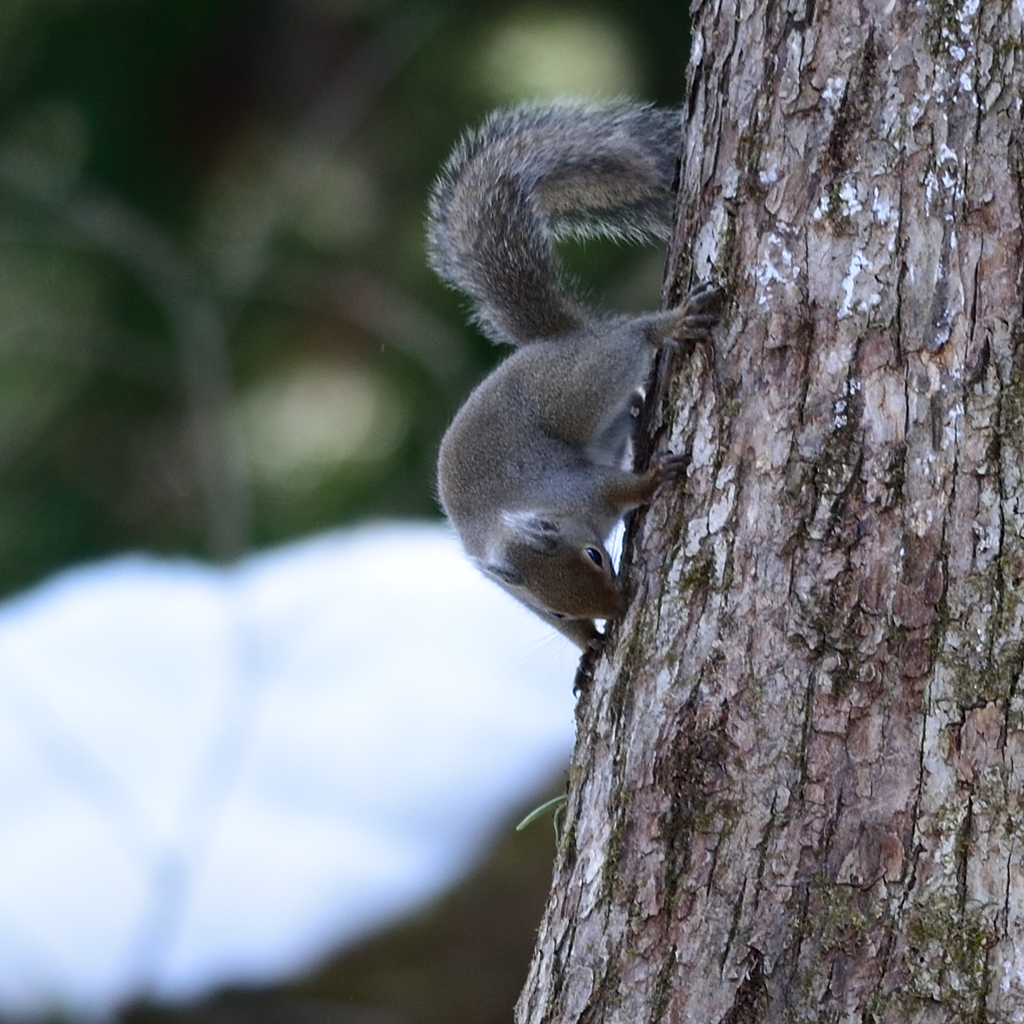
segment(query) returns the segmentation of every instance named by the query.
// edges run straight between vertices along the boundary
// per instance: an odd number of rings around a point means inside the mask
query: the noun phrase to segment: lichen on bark
[[[630,602],[581,696],[564,840],[527,985],[516,1013],[519,1024],[578,1022],[1007,1022],[1024,1020],[1024,327],[1021,317],[1024,186],[1024,7],[1012,0],[931,4],[705,0],[696,4],[677,222],[665,295],[676,302],[694,278],[718,277],[729,289],[727,321],[712,345],[664,365],[646,416],[650,446],[690,453],[688,478],[635,517],[626,556]]]
[[[716,275],[730,291],[727,323],[713,343],[674,363],[650,392],[661,400],[646,414],[651,443],[690,455],[688,478],[635,519],[626,559],[631,600],[581,698],[564,836],[534,962],[517,1011],[519,1023],[665,1021],[1009,1022],[1024,1019],[1024,684],[1024,325],[1021,318],[1024,184],[1024,8],[1011,0],[916,5],[704,0],[696,5],[677,227],[665,297],[678,300],[692,279]]]

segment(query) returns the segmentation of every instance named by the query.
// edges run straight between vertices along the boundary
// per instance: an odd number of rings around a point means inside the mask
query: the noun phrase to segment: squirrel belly
[[[467,552],[483,572],[584,649],[601,641],[594,620],[614,618],[622,612],[623,594],[604,542],[625,512],[649,501],[660,482],[684,469],[680,459],[668,458],[640,474],[626,468],[638,399],[657,347],[709,337],[719,293],[713,286],[698,286],[679,309],[630,317],[597,315],[586,308],[564,281],[552,244],[566,234],[601,233],[629,239],[666,231],[679,130],[678,114],[628,102],[600,106],[569,104],[523,107],[491,117],[457,146],[434,189],[427,230],[431,264],[441,277],[470,296],[478,324],[495,340],[514,344],[518,348],[475,388],[440,443],[438,495]]]

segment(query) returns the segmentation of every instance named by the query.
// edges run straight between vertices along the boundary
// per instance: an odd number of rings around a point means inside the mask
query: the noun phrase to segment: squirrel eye
[[[602,553],[597,549],[593,547],[587,547],[584,552],[596,566],[603,567],[604,563],[604,559]]]
[[[552,618],[557,619],[563,619],[566,617],[565,614],[552,611],[547,612]]]

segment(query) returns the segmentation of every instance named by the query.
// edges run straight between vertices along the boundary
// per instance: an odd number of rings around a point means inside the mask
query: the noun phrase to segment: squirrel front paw
[[[652,469],[656,472],[659,484],[670,480],[674,480],[685,475],[691,461],[687,455],[668,452],[661,452],[654,455],[652,459]]]
[[[682,342],[711,340],[712,329],[720,322],[722,302],[726,292],[716,281],[698,283],[689,292],[681,305],[658,315],[652,327],[651,340],[656,346],[678,350]]]

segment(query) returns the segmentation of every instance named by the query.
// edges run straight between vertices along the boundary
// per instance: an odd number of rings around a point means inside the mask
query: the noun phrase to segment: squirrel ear
[[[542,513],[530,511],[502,512],[502,519],[509,528],[514,539],[541,552],[551,552],[557,547],[561,534],[561,527],[558,522],[546,517]]]
[[[502,583],[512,586],[521,586],[524,582],[524,578],[521,572],[508,562],[483,562],[478,565],[484,574]]]

